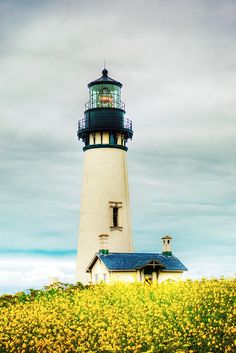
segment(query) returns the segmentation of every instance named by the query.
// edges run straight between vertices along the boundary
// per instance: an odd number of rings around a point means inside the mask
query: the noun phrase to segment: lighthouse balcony
[[[133,133],[132,128],[132,121],[124,117],[123,111],[116,111],[114,116],[114,111],[112,112],[113,114],[101,114],[97,115],[90,111],[91,114],[87,114],[89,111],[85,112],[85,118],[80,120],[78,123],[78,137],[81,138],[85,135],[89,134],[90,132],[103,131],[112,131],[123,132],[128,138],[132,138]]]

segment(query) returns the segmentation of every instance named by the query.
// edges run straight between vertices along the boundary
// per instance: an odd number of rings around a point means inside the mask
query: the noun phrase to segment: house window
[[[103,281],[106,282],[107,278],[106,274],[103,274]]]
[[[95,283],[98,283],[98,274],[95,274]]]

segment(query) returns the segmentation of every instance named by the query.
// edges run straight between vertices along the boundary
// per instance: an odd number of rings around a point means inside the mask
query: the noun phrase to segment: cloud
[[[225,277],[230,277],[232,278],[236,276],[235,269],[235,259],[234,255],[228,257],[227,262],[219,262],[219,254],[215,255],[208,255],[207,262],[200,261],[197,254],[189,263],[189,256],[187,253],[184,259],[186,265],[190,270],[184,273],[183,278],[197,279],[206,278],[218,278],[226,274]]]
[[[39,289],[46,285],[50,284],[51,281],[56,279],[66,283],[76,283],[75,274],[75,257],[66,255],[57,257],[53,254],[50,256],[40,256],[33,254],[17,254],[17,256],[9,255],[2,255],[0,262],[0,275],[1,279],[0,292],[1,294],[8,293],[13,293],[31,288],[37,288]]]

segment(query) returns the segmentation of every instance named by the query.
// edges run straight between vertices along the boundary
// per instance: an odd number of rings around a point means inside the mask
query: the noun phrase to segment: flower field
[[[157,285],[139,284],[126,284],[118,283],[110,285],[103,284],[87,287],[57,284],[38,291],[30,289],[28,294],[22,293],[0,297],[0,353],[18,352],[23,353],[29,352],[62,353],[84,352],[89,353],[95,352],[108,353],[112,352],[123,353],[137,353],[141,352],[154,353],[164,352],[171,353],[204,353],[235,352],[234,339],[236,330],[234,326],[234,304],[235,280],[223,279],[213,280],[166,282]]]

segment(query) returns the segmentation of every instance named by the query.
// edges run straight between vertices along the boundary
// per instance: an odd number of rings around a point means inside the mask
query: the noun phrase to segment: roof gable
[[[164,267],[164,266],[161,262],[154,258],[150,258],[145,261],[144,259],[142,259],[136,263],[135,268],[136,269],[140,269],[150,264],[154,263],[158,265],[160,265],[160,267]]]

